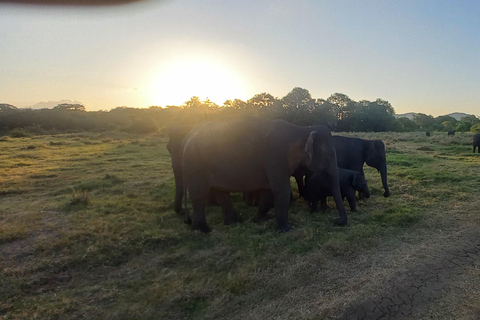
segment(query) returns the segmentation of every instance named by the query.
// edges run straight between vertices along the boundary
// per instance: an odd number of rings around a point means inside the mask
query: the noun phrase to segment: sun
[[[226,100],[243,99],[247,99],[247,91],[245,87],[245,83],[234,69],[219,61],[203,58],[182,58],[184,59],[174,60],[158,68],[150,84],[150,99],[153,105],[165,106],[170,105],[182,105],[192,97],[196,96],[203,100],[208,99],[222,106]]]

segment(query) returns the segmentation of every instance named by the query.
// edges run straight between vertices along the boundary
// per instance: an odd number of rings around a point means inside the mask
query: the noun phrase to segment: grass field
[[[407,279],[411,273],[448,249],[461,248],[463,239],[480,227],[480,155],[472,153],[471,134],[461,132],[450,138],[444,133],[433,133],[430,138],[421,133],[344,134],[369,139],[381,139],[386,143],[391,197],[384,198],[379,174],[372,168],[364,167],[372,196],[369,200],[357,202],[358,212],[350,213],[348,227],[336,227],[333,222],[338,214],[336,210],[311,214],[302,200],[295,200],[289,211],[289,220],[296,227],[292,232],[281,234],[275,232],[274,220],[259,224],[251,222],[257,211],[245,205],[238,194],[233,194],[236,208],[245,222],[225,227],[219,207],[208,208],[207,220],[213,231],[208,235],[192,231],[173,210],[174,182],[164,135],[85,134],[0,138],[0,319],[326,319],[340,317],[347,308]],[[450,282],[443,296],[432,301],[419,317],[423,319],[474,319],[480,309],[480,265]],[[296,187],[292,182],[295,197]]]

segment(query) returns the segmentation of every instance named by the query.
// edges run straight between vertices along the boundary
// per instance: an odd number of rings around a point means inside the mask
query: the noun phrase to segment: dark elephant
[[[380,140],[366,140],[358,138],[354,138],[338,136],[333,136],[332,138],[337,155],[338,167],[352,170],[360,172],[364,177],[363,164],[365,163],[369,166],[377,169],[381,176],[382,183],[384,190],[383,197],[389,197],[390,191],[387,182],[387,169],[385,149],[384,143]]]
[[[353,138],[338,136],[332,136],[332,140],[336,150],[338,167],[341,168],[348,169],[360,172],[364,176],[363,166],[365,162],[368,166],[376,168],[380,173],[384,190],[384,197],[388,197],[390,194],[389,188],[387,182],[387,167],[386,162],[385,147],[382,141],[378,140],[366,140],[358,138]],[[305,167],[299,166],[293,174],[297,183],[300,197],[304,197],[304,177],[308,171]]]
[[[169,136],[169,140],[167,144],[167,149],[170,153],[172,166],[175,182],[175,195],[174,208],[175,212],[179,213],[183,213],[182,203],[183,193],[183,185],[182,162],[181,160],[182,156],[182,142],[183,140],[191,130],[194,126],[173,126],[168,129]]]
[[[426,136],[430,137],[431,134],[430,131],[426,131]]]
[[[309,203],[311,211],[314,212],[318,211],[318,202],[320,201],[322,210],[328,209],[326,202],[326,197],[332,195],[331,188],[331,182],[328,176],[322,172],[318,173],[311,173],[306,175],[305,180],[305,198]],[[356,211],[356,198],[355,196],[357,191],[361,194],[363,198],[370,198],[370,193],[367,182],[360,172],[347,169],[339,168],[339,178],[340,190],[342,199],[346,198],[352,211]]]
[[[455,135],[455,130],[448,130],[447,134],[448,136],[452,136]]]
[[[175,182],[175,190],[174,211],[181,214],[185,213],[184,209],[182,206],[182,202],[184,191],[183,177],[182,168],[182,144],[183,140],[188,134],[194,126],[184,125],[182,126],[175,126],[168,129],[169,135],[169,141],[167,144],[167,149],[170,153],[172,166]],[[213,193],[210,193],[208,198],[207,205],[214,205],[218,204],[218,201]],[[191,218],[186,216],[185,222],[189,224],[191,223]]]
[[[478,146],[477,153],[480,153],[480,133],[476,133],[473,137],[473,153],[475,153],[475,150]]]
[[[292,228],[288,222],[288,209],[291,193],[290,176],[301,163],[314,172],[325,171],[332,179],[332,191],[340,216],[336,221],[338,225],[345,225],[348,219],[340,193],[335,151],[330,131],[324,127],[300,127],[284,121],[259,118],[241,117],[227,120],[203,123],[194,128],[184,140],[182,163],[184,182],[190,195],[193,209],[193,227],[203,232],[210,232],[205,217],[205,209],[206,199],[210,191],[214,192],[222,208],[226,224],[238,221],[229,194],[231,192],[249,192],[262,190],[257,219],[263,220],[273,200],[278,231],[288,231]]]

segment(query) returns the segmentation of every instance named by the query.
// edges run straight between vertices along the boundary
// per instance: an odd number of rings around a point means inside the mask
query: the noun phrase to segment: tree
[[[455,130],[463,132],[470,131],[472,127],[476,124],[480,122],[480,120],[473,115],[469,115],[461,118],[460,121],[455,124]]]
[[[327,103],[328,102],[334,106],[334,110],[331,110],[337,115],[337,119],[340,120],[346,119],[349,115],[350,113],[354,112],[352,103],[354,103],[347,95],[340,93],[334,93],[327,99]]]
[[[248,105],[257,109],[261,109],[266,108],[273,106],[276,100],[272,95],[264,92],[264,93],[257,94],[246,102]]]
[[[60,104],[54,107],[53,109],[58,110],[73,111],[77,111],[86,112],[86,107],[80,104],[71,104],[63,103],[65,104]]]
[[[435,121],[433,117],[434,116],[424,114],[422,113],[418,113],[413,116],[413,121],[417,124],[420,129],[425,130],[429,130],[432,125],[434,125]]]
[[[0,104],[0,112],[3,112],[14,111],[18,110],[18,108],[12,105],[8,104]]]
[[[314,106],[314,101],[311,96],[308,90],[298,87],[296,87],[284,97],[281,99],[284,104],[286,109],[291,109],[291,110],[303,108],[307,109],[308,111],[312,111]]]
[[[246,108],[247,107],[247,103],[239,99],[234,99],[236,100],[226,100],[224,103],[223,107],[228,108],[232,108],[238,110],[242,110]]]
[[[281,99],[283,109],[286,111],[288,120],[293,123],[299,125],[309,125],[313,124],[310,115],[315,107],[315,100],[311,98],[309,91],[303,88],[295,87],[294,89]]]
[[[419,128],[417,124],[415,122],[408,118],[404,117],[401,117],[396,119],[396,131],[403,132],[408,132],[417,130]]]
[[[389,102],[378,98],[375,102],[362,101],[356,105],[355,112],[349,115],[344,121],[348,123],[350,130],[357,131],[362,131],[366,132],[371,131],[378,132],[395,130],[396,121],[393,115],[394,111]]]

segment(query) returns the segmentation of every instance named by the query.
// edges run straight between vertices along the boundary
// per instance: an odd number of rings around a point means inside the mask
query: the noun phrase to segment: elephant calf
[[[370,197],[370,192],[365,179],[360,172],[347,169],[339,168],[339,177],[340,189],[342,200],[346,197],[352,211],[356,211],[356,200],[355,195],[356,191],[359,191],[361,197],[368,198]],[[318,202],[320,201],[322,210],[328,209],[326,202],[326,197],[332,195],[331,190],[331,185],[325,174],[321,173],[314,173],[305,177],[305,198],[309,203],[311,211],[314,212],[318,211]]]

